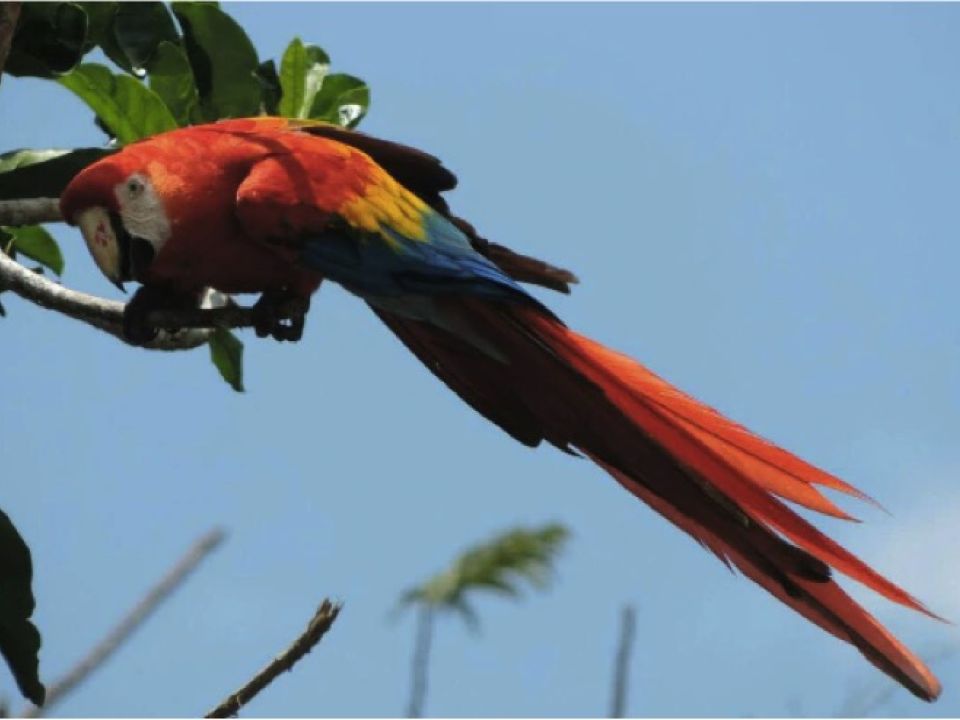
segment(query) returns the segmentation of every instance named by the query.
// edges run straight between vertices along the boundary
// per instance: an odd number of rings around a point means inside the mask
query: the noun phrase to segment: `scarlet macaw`
[[[205,287],[228,293],[262,293],[257,305],[257,334],[299,340],[310,296],[327,277],[363,299],[420,360],[468,404],[522,443],[534,447],[544,440],[565,451],[589,456],[634,495],[816,625],[857,647],[868,660],[923,700],[935,700],[941,687],[927,667],[832,580],[831,567],[898,603],[932,615],[920,602],[866,565],[790,509],[780,498],[838,518],[850,518],[815,487],[819,485],[867,500],[859,490],[761,438],[665,382],[638,363],[568,329],[551,311],[524,291],[518,280],[567,291],[572,274],[482,239],[468,223],[451,215],[441,194],[457,182],[436,158],[410,148],[328,125],[269,118],[224,121],[172,131],[126,147],[80,172],[61,196],[63,218],[78,225],[99,268],[115,284],[134,279],[143,284],[126,311],[126,333],[139,341],[152,336],[144,320],[153,308],[193,304]]]

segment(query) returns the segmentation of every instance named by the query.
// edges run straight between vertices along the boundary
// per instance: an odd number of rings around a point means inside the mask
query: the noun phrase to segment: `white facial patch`
[[[147,177],[136,172],[114,189],[119,203],[121,220],[127,232],[134,236],[147,240],[154,248],[155,252],[159,252],[170,236],[171,232],[170,224],[161,200]]]

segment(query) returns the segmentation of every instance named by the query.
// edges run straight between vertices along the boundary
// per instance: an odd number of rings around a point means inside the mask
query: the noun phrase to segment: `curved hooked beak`
[[[116,287],[125,292],[124,281],[140,279],[153,258],[154,252],[152,244],[140,238],[133,237],[124,227],[121,219],[118,214],[109,212],[103,207],[90,207],[78,213],[76,220],[89,250],[100,270]]]

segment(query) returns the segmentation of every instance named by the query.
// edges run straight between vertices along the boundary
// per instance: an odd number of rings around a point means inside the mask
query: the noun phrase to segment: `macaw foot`
[[[148,322],[149,315],[158,310],[172,310],[193,309],[197,307],[198,300],[196,296],[175,293],[165,288],[150,286],[141,286],[124,308],[122,327],[124,338],[132,344],[143,345],[151,341],[157,336],[159,329]]]
[[[299,341],[302,337],[306,314],[309,309],[309,298],[304,298],[285,291],[265,291],[252,308],[254,316],[254,328],[258,337],[272,337],[279,341]]]

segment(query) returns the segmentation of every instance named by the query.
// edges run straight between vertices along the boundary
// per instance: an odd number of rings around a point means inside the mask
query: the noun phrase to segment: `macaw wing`
[[[249,237],[276,247],[300,266],[315,271],[366,298],[393,298],[407,294],[431,295],[458,292],[536,304],[503,269],[474,249],[470,241],[460,229],[403,186],[365,154],[336,141],[311,137],[288,153],[277,153],[255,164],[237,191],[237,215]]]
[[[438,158],[415,148],[402,144],[377,138],[361,132],[326,123],[311,123],[299,126],[302,131],[314,136],[328,138],[361,150],[368,155],[402,185],[419,197],[432,208],[445,215],[449,215],[449,208],[441,193],[456,188],[457,177],[444,166]]]
[[[289,127],[298,129],[313,136],[328,138],[363,151],[399,183],[456,226],[468,239],[475,250],[491,260],[516,281],[539,285],[566,294],[570,293],[570,285],[578,282],[577,276],[568,270],[560,268],[540,259],[518,253],[484,237],[466,220],[452,213],[442,193],[454,189],[458,179],[437,157],[407,145],[381,139],[359,132],[321,121],[287,121]]]

